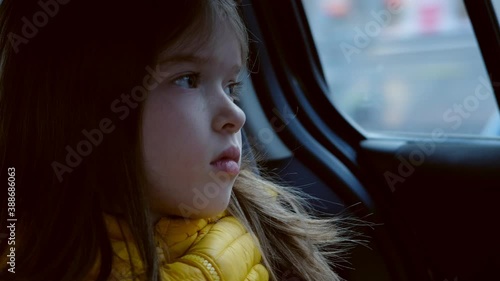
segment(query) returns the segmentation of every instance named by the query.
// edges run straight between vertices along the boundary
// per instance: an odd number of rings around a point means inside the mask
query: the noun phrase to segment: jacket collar
[[[177,217],[162,217],[154,226],[154,234],[155,242],[159,256],[160,263],[169,263],[185,254],[188,249],[195,243],[200,236],[200,230],[207,226],[207,224],[214,223],[223,217],[227,216],[229,212],[226,211],[216,216],[209,218],[193,219],[189,219]],[[138,251],[130,228],[125,220],[109,214],[104,213],[103,215],[114,252],[121,259],[125,261],[130,260],[136,265],[142,266]]]

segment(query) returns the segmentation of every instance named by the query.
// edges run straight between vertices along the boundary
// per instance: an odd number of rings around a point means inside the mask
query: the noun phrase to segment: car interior
[[[269,173],[287,184],[301,189],[318,199],[310,201],[322,215],[348,214],[372,224],[357,229],[367,241],[352,249],[346,262],[337,269],[345,280],[415,281],[474,280],[498,280],[500,264],[500,231],[498,227],[500,211],[500,124],[490,121],[498,117],[500,98],[500,49],[500,36],[497,12],[500,6],[497,1],[412,1],[416,3],[459,2],[471,28],[470,33],[480,59],[479,64],[488,75],[486,79],[492,90],[490,99],[479,105],[492,107],[492,118],[466,128],[472,132],[489,124],[489,134],[452,131],[449,126],[474,119],[465,116],[478,116],[487,111],[482,107],[455,115],[454,123],[433,123],[425,129],[416,132],[417,126],[409,123],[393,130],[365,129],[356,118],[345,113],[329,96],[341,95],[342,87],[335,88],[327,81],[329,76],[320,53],[319,43],[312,30],[314,17],[307,14],[306,6],[315,2],[328,7],[329,24],[343,21],[358,1],[337,1],[303,0],[282,1],[242,0],[242,14],[250,34],[251,53],[242,97],[238,103],[246,113],[245,136],[246,149],[253,148],[256,162]],[[460,87],[453,84],[444,90],[429,86],[424,90],[431,96],[423,104],[422,114],[414,114],[408,117],[420,121],[432,114],[432,106],[444,95],[450,98],[450,106],[463,100],[465,108],[472,108],[472,101],[480,101],[480,96],[473,86],[479,83],[477,75],[465,72],[468,60],[464,64],[447,68],[441,65],[433,76],[461,72],[466,78],[454,78],[455,84],[470,78],[472,85],[464,99],[453,96]],[[376,75],[348,77],[355,87],[365,79],[372,79],[371,86],[382,82],[386,75],[399,75],[381,71]],[[428,49],[435,48],[434,35],[424,35],[423,56],[434,56]],[[452,35],[440,43],[448,54],[460,49]],[[405,100],[403,89],[409,83],[398,83],[393,100]],[[358,46],[351,55],[378,51],[370,46],[363,49]],[[382,5],[404,5],[410,1],[378,1]],[[347,83],[338,77],[350,72],[339,69],[331,80]],[[342,42],[331,41],[332,52],[341,50]],[[413,44],[398,52],[408,54],[417,44]],[[376,95],[377,87],[368,87],[365,93]],[[352,62],[349,67],[358,67],[356,74],[366,70]],[[438,117],[453,117],[440,109]],[[382,62],[393,60],[397,63],[399,58],[384,57]],[[424,87],[427,80],[418,80],[418,87]],[[460,55],[449,60],[454,63],[464,57]],[[423,65],[423,75],[432,70]],[[396,111],[397,107],[386,107],[385,111]],[[373,122],[373,117],[361,118],[357,119]],[[427,18],[437,12],[424,12]],[[430,29],[428,20],[422,28]],[[436,54],[434,60],[438,60],[443,54]],[[283,280],[296,280],[284,275]],[[381,38],[373,35],[373,43]],[[343,42],[352,42],[348,35]],[[411,34],[411,28],[401,34]],[[390,44],[402,44],[392,40]]]

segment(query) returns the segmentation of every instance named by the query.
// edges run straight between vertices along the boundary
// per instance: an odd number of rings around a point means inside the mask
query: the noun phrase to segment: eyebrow
[[[203,57],[191,54],[176,54],[178,55],[169,56],[160,60],[160,64],[168,64],[191,63],[203,65],[204,64],[208,64],[212,61],[211,59],[207,57]],[[241,71],[242,69],[242,65],[240,64],[235,64],[231,69],[231,71],[237,73]]]

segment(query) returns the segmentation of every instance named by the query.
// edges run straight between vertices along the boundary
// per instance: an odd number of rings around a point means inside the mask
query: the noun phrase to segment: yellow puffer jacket
[[[155,237],[160,264],[160,276],[162,281],[173,280],[188,280],[193,281],[197,280],[252,281],[265,281],[269,279],[268,271],[261,263],[261,254],[257,248],[251,236],[236,218],[225,213],[214,218],[189,220],[183,219],[172,219],[162,218],[155,226]],[[139,257],[136,245],[134,245],[131,233],[125,222],[109,215],[104,215],[113,251],[112,271],[108,281],[146,281],[142,262]],[[96,262],[88,280],[95,280],[97,276],[100,262]],[[131,263],[134,264],[136,276],[132,277]]]

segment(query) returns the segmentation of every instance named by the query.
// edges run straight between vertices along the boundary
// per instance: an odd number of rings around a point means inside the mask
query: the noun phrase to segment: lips
[[[239,173],[240,169],[239,163],[240,159],[240,149],[235,146],[231,146],[223,151],[215,160],[210,163],[214,167],[219,170],[227,173],[231,175],[236,175]]]

